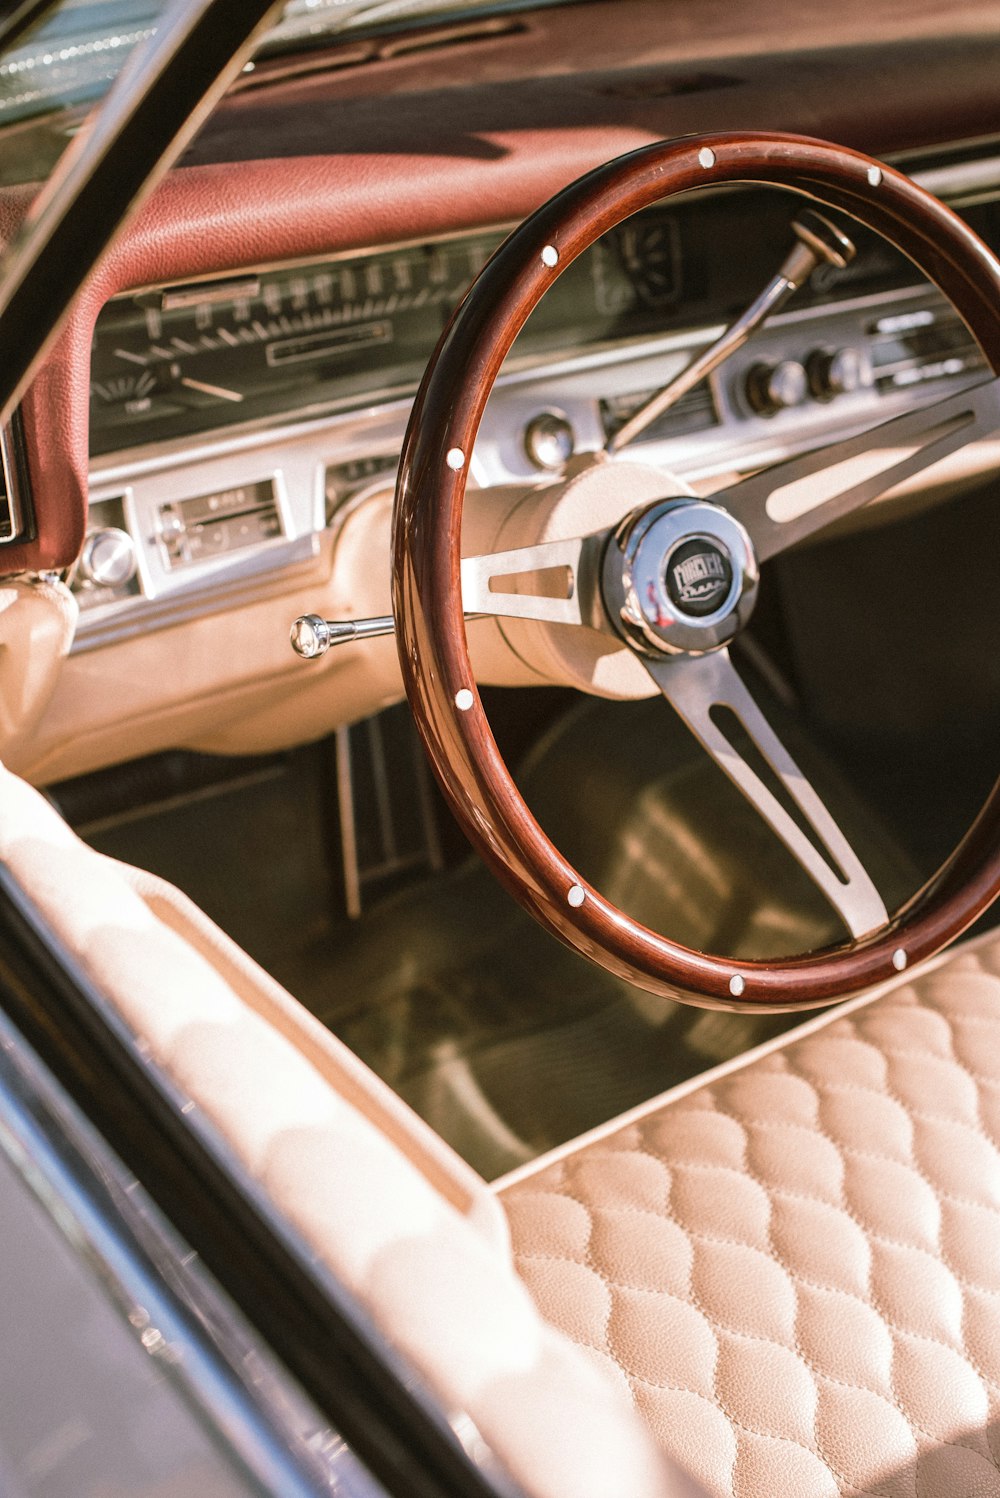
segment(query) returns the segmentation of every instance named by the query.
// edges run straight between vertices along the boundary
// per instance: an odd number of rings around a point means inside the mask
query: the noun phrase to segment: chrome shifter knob
[[[290,638],[293,650],[303,659],[313,659],[325,654],[330,647],[356,640],[364,640],[393,634],[395,627],[394,617],[390,615],[364,619],[335,621],[326,620],[315,614],[307,614],[297,618],[291,627]]]
[[[312,659],[322,655],[328,650],[332,642],[330,625],[323,618],[315,614],[308,614],[297,618],[291,627],[290,638],[293,650],[303,659]]]

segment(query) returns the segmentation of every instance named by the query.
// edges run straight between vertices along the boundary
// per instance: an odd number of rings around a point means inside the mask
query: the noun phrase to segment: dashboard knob
[[[566,417],[556,412],[548,411],[535,416],[526,425],[523,438],[525,451],[534,466],[549,471],[560,471],[573,455],[575,448],[575,434],[572,426]]]
[[[80,560],[80,571],[84,579],[102,587],[121,588],[131,581],[137,571],[137,558],[134,542],[128,532],[116,527],[108,527],[90,533],[86,538]]]
[[[810,390],[818,400],[829,400],[841,394],[852,394],[871,386],[873,377],[871,365],[866,353],[858,348],[849,346],[837,349],[816,349],[808,358],[806,365]]]
[[[794,360],[783,360],[776,364],[758,364],[753,366],[747,375],[745,391],[747,399],[753,410],[759,414],[772,415],[782,410],[801,405],[808,393],[809,383],[804,365]]]

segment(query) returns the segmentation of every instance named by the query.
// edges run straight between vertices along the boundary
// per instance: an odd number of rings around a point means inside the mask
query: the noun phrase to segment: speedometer
[[[91,449],[96,453],[241,421],[386,396],[411,389],[450,312],[499,240],[496,233],[407,247],[371,256],[136,293],[109,304],[98,321],[92,356]]]

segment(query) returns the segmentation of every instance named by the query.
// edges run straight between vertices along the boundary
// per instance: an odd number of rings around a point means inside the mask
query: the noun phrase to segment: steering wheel
[[[404,443],[393,521],[393,602],[404,683],[421,736],[453,812],[484,859],[527,911],[579,953],[647,991],[708,1007],[784,1011],[811,1008],[865,989],[935,953],[968,926],[1000,892],[1000,782],[963,840],[930,881],[892,916],[834,819],[776,736],[728,657],[727,647],[753,612],[761,564],[947,455],[1000,429],[1000,265],[974,233],[947,208],[904,176],[860,154],[824,142],[780,134],[719,134],[652,145],[599,167],[558,194],[513,232],[487,264],[449,324],[425,372]],[[604,232],[653,202],[706,185],[748,182],[780,186],[845,212],[898,246],[942,290],[977,339],[995,378],[881,424],[867,433],[778,464],[701,500],[669,488],[651,499],[647,488],[620,524],[582,536],[462,561],[460,541],[468,462],[491,385],[519,330],[559,273]],[[628,648],[706,748],[826,895],[851,935],[840,944],[774,961],[735,961],[675,944],[634,920],[591,887],[548,840],[519,794],[494,740],[473,677],[464,628],[471,608],[598,631]],[[501,578],[557,567],[568,581],[558,598],[514,593]],[[777,780],[774,791],[720,726],[719,708],[734,714]],[[620,468],[626,501],[629,464]]]

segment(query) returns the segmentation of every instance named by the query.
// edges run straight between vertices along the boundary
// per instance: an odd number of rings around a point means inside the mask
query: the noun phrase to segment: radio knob
[[[761,363],[752,367],[747,375],[745,391],[747,399],[753,410],[759,414],[769,415],[800,405],[806,398],[809,386],[806,370],[802,364],[794,360],[784,360],[774,365]]]
[[[117,527],[110,527],[91,532],[86,538],[80,561],[80,571],[84,579],[102,587],[121,588],[131,581],[137,571],[137,558],[133,540],[127,532]]]
[[[870,361],[864,351],[848,346],[837,349],[816,349],[808,358],[806,366],[810,391],[818,400],[829,400],[842,394],[852,394],[871,386],[873,377]]]

